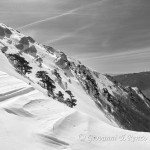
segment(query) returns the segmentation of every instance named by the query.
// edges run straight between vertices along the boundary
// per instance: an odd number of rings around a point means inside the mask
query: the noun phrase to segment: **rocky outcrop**
[[[36,57],[37,51],[36,47],[33,45],[27,49],[24,50],[24,53],[30,54],[31,56]]]
[[[2,39],[6,36],[8,39],[12,34],[12,33],[10,29],[2,27],[0,27],[0,38]]]
[[[53,47],[45,45],[43,45],[45,49],[46,49],[48,53],[53,54],[54,54],[55,50]]]
[[[3,27],[0,27],[0,39],[3,39],[5,35],[5,31]]]
[[[32,37],[28,36],[27,38],[29,42],[33,43],[31,44],[35,43],[35,41]]]
[[[66,55],[62,52],[60,52],[57,56],[56,61],[55,59],[55,64],[59,66],[60,68],[65,69],[69,69],[69,65],[70,67],[69,63],[70,64],[68,60]]]
[[[5,36],[9,38],[12,34],[11,30],[7,28],[3,29],[5,30]]]
[[[22,37],[19,42],[19,43],[15,45],[17,49],[18,48],[20,51],[21,49],[21,52],[29,48],[29,41],[27,37]]]

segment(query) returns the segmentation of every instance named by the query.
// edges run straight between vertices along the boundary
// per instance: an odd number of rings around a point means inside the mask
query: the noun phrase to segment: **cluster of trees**
[[[25,58],[22,57],[16,54],[8,54],[8,57],[13,63],[18,72],[24,75],[28,74],[26,73],[31,73],[32,68],[33,67],[29,66],[29,62],[26,61]]]
[[[65,100],[64,95],[60,90],[58,93],[54,94],[54,91],[56,87],[54,81],[51,79],[46,71],[39,71],[36,73],[36,77],[42,79],[40,80],[43,84],[43,88],[47,89],[48,93],[48,96],[51,96],[56,99],[60,102],[63,103],[72,108],[77,105],[76,104],[77,101],[74,97],[71,91],[67,90],[68,91],[64,91],[71,97],[66,99]]]
[[[56,92],[56,96],[59,102],[61,102],[72,108],[77,105],[76,103],[77,101],[74,97],[71,91],[69,90],[64,91],[70,96],[70,98],[64,99],[64,95],[60,90],[57,94]]]
[[[57,100],[62,103],[65,103],[64,96],[64,94],[60,91],[57,93],[56,94]]]
[[[39,71],[36,73],[36,77],[42,79],[40,80],[43,84],[44,88],[46,88],[48,92],[48,95],[54,97],[54,89],[57,87],[54,85],[54,81],[49,77],[47,72],[45,71]]]
[[[76,104],[77,101],[74,97],[71,91],[70,90],[66,90],[68,91],[64,91],[71,97],[69,99],[68,97],[65,101],[66,105],[72,108],[77,105]]]

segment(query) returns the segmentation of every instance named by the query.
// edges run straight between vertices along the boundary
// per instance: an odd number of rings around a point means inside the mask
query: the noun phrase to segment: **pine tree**
[[[27,74],[31,73],[32,67],[28,65],[25,65],[24,68],[24,73],[26,74],[29,73]]]
[[[71,107],[71,101],[68,97],[65,101],[66,105],[70,107]]]
[[[70,100],[68,97],[65,102],[69,107],[74,108],[72,107],[76,106],[76,104],[77,100],[75,99],[74,98],[74,97],[71,91],[70,90],[66,90],[68,91],[64,91],[70,96]]]
[[[48,94],[52,95],[54,97],[54,90],[57,87],[53,84],[53,82],[51,82],[51,80],[47,80],[46,84],[47,83],[47,90],[48,90]],[[53,80],[52,80],[53,81]]]
[[[72,99],[68,98],[65,100],[66,105],[72,108],[75,106],[76,106],[77,99],[76,101],[76,99]]]
[[[16,54],[9,54],[8,57],[13,61],[14,65],[16,68],[17,70],[18,68],[18,72],[19,70],[22,74],[26,75],[27,73],[31,73],[31,71],[32,67],[29,66],[29,62],[26,61],[25,58],[22,57]]]
[[[57,93],[56,94],[58,101],[63,102],[64,102],[64,94],[60,91]]]
[[[64,91],[71,97],[69,98],[73,98],[74,97],[71,91],[69,90]]]
[[[45,88],[46,86],[46,76],[49,74],[45,71],[38,71],[36,74],[37,79],[38,78],[41,78],[42,83],[43,82]]]
[[[54,85],[54,81],[49,77],[47,72],[45,71],[39,71],[36,73],[36,77],[39,78],[41,78],[42,83],[43,81],[44,87],[45,88],[46,88],[48,92],[49,97],[50,95],[54,96],[54,89],[57,87]]]

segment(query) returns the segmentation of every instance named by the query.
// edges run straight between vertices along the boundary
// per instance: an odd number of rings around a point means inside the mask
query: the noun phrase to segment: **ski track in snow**
[[[17,97],[28,93],[34,90],[34,88],[32,87],[25,89],[15,92],[12,93],[7,95],[1,96],[0,97],[0,102],[10,99],[14,97]]]

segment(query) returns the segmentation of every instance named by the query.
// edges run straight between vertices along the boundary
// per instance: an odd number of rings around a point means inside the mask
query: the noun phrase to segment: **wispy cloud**
[[[2,0],[3,2],[7,2],[20,3],[26,3],[37,2],[41,2],[50,1],[48,0],[41,0],[43,1],[39,0]]]
[[[97,2],[96,2],[86,5],[78,7],[74,9],[68,11],[64,13],[51,17],[44,19],[34,22],[33,22],[29,24],[27,24],[23,26],[16,28],[19,29],[23,29],[37,24],[48,21],[56,19],[64,16],[72,14],[77,11],[90,7],[94,6],[92,5],[97,5],[102,2],[104,1],[102,0]]]
[[[78,56],[82,59],[78,59],[80,60],[85,64],[96,70],[98,70],[102,73],[132,73],[146,70],[150,70],[150,63],[149,59],[150,57],[150,53],[149,48],[145,48],[147,49],[138,50],[134,50],[126,52],[117,53],[117,54],[108,55],[100,56],[100,54],[96,54],[98,55],[97,57],[95,56],[90,58],[90,57],[83,57]]]
[[[44,43],[48,44],[51,43],[51,44],[64,39],[67,38],[71,37],[72,36],[85,29],[86,29],[92,25],[94,24],[92,22],[91,24],[83,26],[84,27],[79,28],[72,32],[68,33],[67,33],[56,38],[48,41]]]
[[[119,52],[115,54],[102,55],[99,53],[96,54],[99,56],[87,57],[83,57],[79,59],[82,60],[90,60],[101,59],[105,59],[108,58],[106,59],[116,58],[120,58],[124,57],[125,58],[133,56],[132,57],[134,56],[135,57],[138,55],[145,55],[145,57],[148,53],[150,56],[150,51],[148,47],[147,49],[133,50],[129,51]]]

